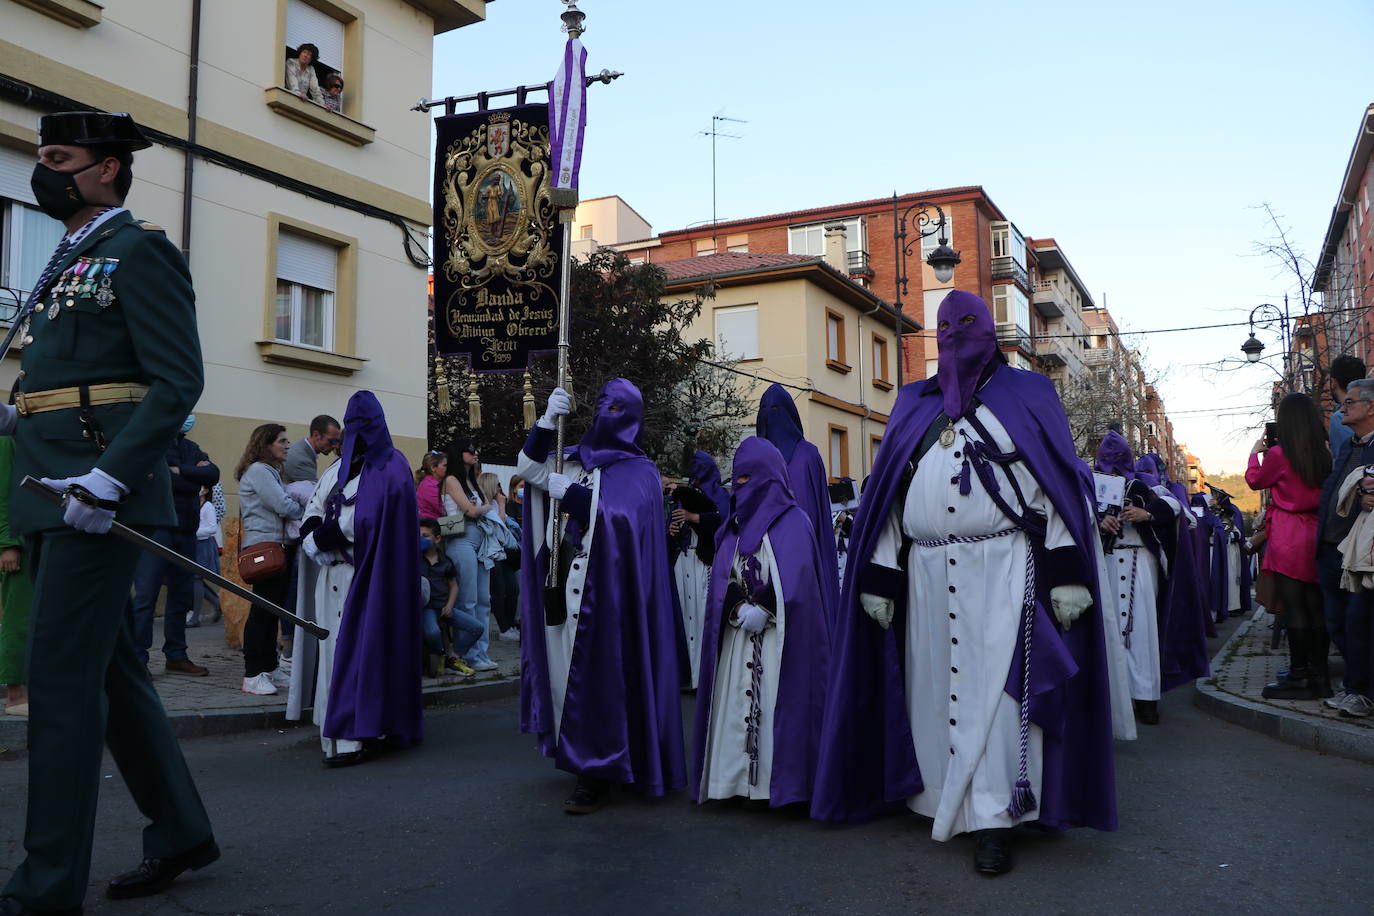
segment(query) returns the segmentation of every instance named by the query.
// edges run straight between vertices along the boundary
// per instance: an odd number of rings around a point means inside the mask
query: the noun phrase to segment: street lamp
[[[1284,369],[1280,374],[1283,379],[1285,388],[1292,390],[1292,386],[1288,384],[1288,371],[1292,353],[1292,346],[1290,334],[1290,319],[1286,295],[1283,308],[1269,303],[1263,303],[1255,307],[1249,315],[1249,337],[1241,347],[1247,361],[1251,363],[1259,362],[1265,345],[1255,336],[1255,328],[1266,329],[1277,326],[1283,351]]]
[[[894,306],[896,315],[897,369],[897,386],[902,385],[902,309],[903,297],[908,291],[907,259],[922,240],[939,232],[938,245],[925,260],[932,269],[938,283],[950,282],[955,268],[961,261],[960,254],[948,244],[946,217],[940,205],[927,201],[917,201],[899,211],[898,197],[894,191],[893,200],[894,239],[897,261],[897,271]],[[908,241],[908,221],[913,230]]]

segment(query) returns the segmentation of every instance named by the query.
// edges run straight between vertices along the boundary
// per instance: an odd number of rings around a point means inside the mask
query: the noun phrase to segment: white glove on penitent
[[[895,603],[890,599],[862,592],[859,597],[860,603],[864,611],[884,629],[889,628],[895,612]]]
[[[1053,612],[1064,630],[1068,630],[1070,626],[1092,603],[1091,593],[1086,586],[1076,584],[1057,586],[1051,589],[1050,594]]]
[[[572,483],[572,479],[567,475],[554,472],[549,474],[547,484],[549,494],[552,499],[561,500],[564,496]]]
[[[742,603],[736,611],[736,616],[742,629],[751,634],[761,633],[766,627],[770,620],[770,616],[764,608],[750,603]]]
[[[538,425],[546,429],[555,429],[557,416],[567,415],[571,409],[571,397],[569,393],[560,387],[554,389],[549,398],[544,415],[538,421]]]

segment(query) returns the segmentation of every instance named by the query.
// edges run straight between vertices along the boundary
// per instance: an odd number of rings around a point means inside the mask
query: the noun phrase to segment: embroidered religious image
[[[479,180],[475,194],[476,204],[474,210],[473,221],[482,242],[494,249],[502,248],[513,239],[522,214],[521,196],[515,182],[509,174],[499,167],[493,167]]]

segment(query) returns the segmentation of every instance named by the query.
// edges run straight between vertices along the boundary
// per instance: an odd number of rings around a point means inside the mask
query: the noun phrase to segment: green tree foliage
[[[714,292],[704,288],[688,298],[665,299],[666,274],[655,265],[630,263],[622,253],[600,248],[586,260],[574,260],[570,369],[575,408],[567,423],[566,443],[576,443],[592,420],[597,393],[607,380],[625,377],[641,388],[646,405],[640,444],[665,473],[675,476],[685,471],[685,458],[698,443],[720,457],[735,444],[742,423],[753,413],[748,388],[725,362],[718,362],[711,340],[686,340],[685,333]],[[468,396],[472,379],[461,359],[443,359],[452,404],[446,413],[439,410],[433,359],[430,363],[429,436],[433,448],[446,449],[453,440],[470,436],[479,443],[488,462],[512,463],[527,434],[523,414],[523,373],[478,375],[482,426],[474,431],[468,425]],[[557,354],[549,353],[531,359],[531,375],[537,413],[541,413],[556,382]]]

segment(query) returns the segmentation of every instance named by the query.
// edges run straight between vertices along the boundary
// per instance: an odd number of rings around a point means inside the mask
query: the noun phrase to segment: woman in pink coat
[[[1245,479],[1252,490],[1270,489],[1270,531],[1260,571],[1273,574],[1283,611],[1290,649],[1290,667],[1287,675],[1263,688],[1265,698],[1288,699],[1317,699],[1331,696],[1327,670],[1327,640],[1316,561],[1317,517],[1322,485],[1331,468],[1331,458],[1318,407],[1307,394],[1293,393],[1281,400],[1277,413],[1277,445],[1268,446],[1263,437],[1253,446]]]

